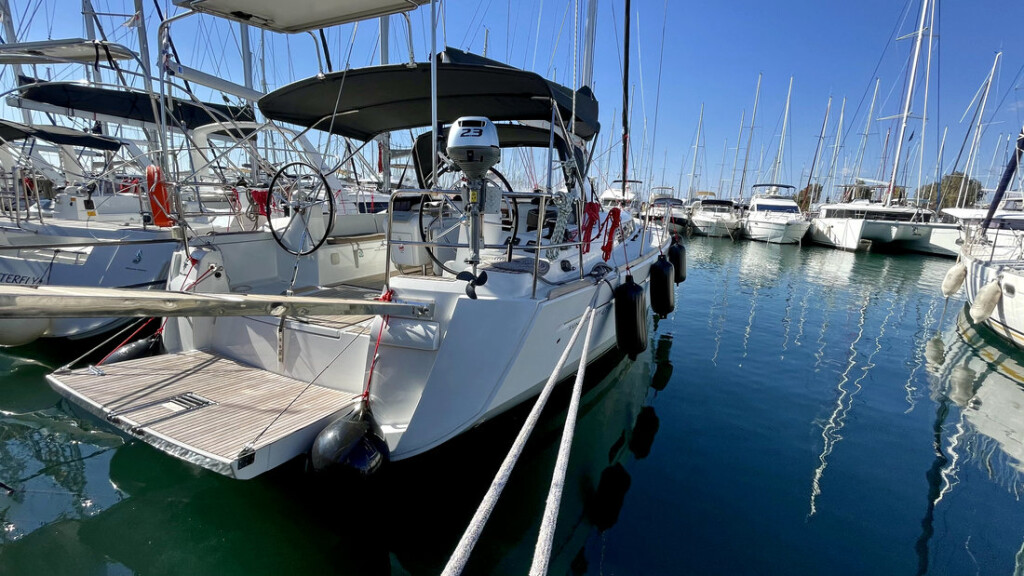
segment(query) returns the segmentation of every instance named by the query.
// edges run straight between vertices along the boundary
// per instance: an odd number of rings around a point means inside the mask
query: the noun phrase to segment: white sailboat
[[[449,126],[443,169],[467,180],[455,189],[441,189],[434,169],[418,189],[397,191],[391,198],[386,247],[388,256],[384,294],[347,282],[328,285],[319,277],[335,258],[317,256],[332,245],[321,243],[309,275],[297,281],[293,273],[282,296],[242,297],[251,267],[220,249],[197,248],[173,263],[172,290],[197,288],[214,295],[174,297],[181,318],[167,321],[164,344],[170,354],[93,369],[77,369],[49,376],[50,384],[68,399],[165,452],[236,478],[249,478],[311,450],[315,467],[338,461],[368,470],[385,458],[396,460],[419,455],[536,394],[552,373],[563,378],[575,372],[574,362],[591,361],[621,344],[633,355],[646,340],[646,305],[640,300],[613,302],[613,292],[641,291],[668,236],[658,225],[644,225],[627,211],[583,202],[583,145],[597,134],[597,106],[588,88],[573,91],[530,73],[450,50],[438,62],[348,70],[287,85],[260,100],[260,109],[268,117],[365,141],[384,131],[439,124],[423,114],[428,109]],[[491,181],[503,147],[537,147],[559,155],[566,192],[555,191],[552,160],[546,191],[515,192]],[[301,253],[296,242],[319,237],[325,225],[316,210],[298,204],[279,243]],[[416,147],[421,168],[436,162],[436,139],[428,131]],[[569,337],[583,322],[591,322],[593,334],[586,359]],[[610,318],[636,316],[632,338]],[[198,309],[242,316],[196,317]],[[341,316],[320,317],[313,314],[333,306]],[[547,122],[544,128],[521,125],[510,121]],[[604,226],[602,238],[591,235]]]
[[[1024,249],[1021,240],[1024,229],[1024,218],[1018,212],[996,216],[1007,188],[1024,155],[1024,129],[1022,129],[1011,157],[999,183],[987,214],[980,224],[966,226],[965,237],[958,261],[947,274],[942,289],[947,296],[957,291],[961,285],[965,285],[968,301],[971,305],[970,314],[975,322],[986,324],[1002,337],[1016,346],[1024,348],[1024,305],[1016,295],[1017,286],[1024,290]]]

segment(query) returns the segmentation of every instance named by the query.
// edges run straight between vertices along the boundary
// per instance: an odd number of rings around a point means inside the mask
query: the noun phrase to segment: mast
[[[699,153],[699,145],[701,136],[703,116],[704,106],[702,102],[694,147],[694,154],[691,171],[687,197],[688,201],[692,200],[693,194],[694,177],[696,172]]]
[[[825,181],[830,184],[829,199],[831,199],[831,188],[834,188],[835,174],[837,166],[838,157],[843,135],[842,130],[843,130],[844,118],[846,99],[844,98],[842,103],[833,150],[829,171]]]
[[[385,194],[391,195],[391,165],[390,132],[385,132],[379,136],[378,145],[380,148],[380,168],[382,180],[381,191]],[[379,19],[380,35],[380,62],[381,66],[389,64],[389,16],[381,16]],[[485,54],[486,52],[486,35],[485,37]]]
[[[584,31],[583,61],[581,75],[581,86],[587,86],[593,88],[593,72],[594,50],[596,35],[598,0],[587,0],[587,8]]]
[[[18,41],[13,21],[12,13],[9,6],[8,0],[0,0],[0,17],[3,21],[4,33],[7,43],[15,43]],[[24,124],[31,125],[32,121],[31,113],[28,109],[22,108],[22,116]],[[23,70],[20,64],[12,64],[16,76],[14,84],[18,83],[18,77],[23,76]]]
[[[819,136],[818,144],[817,144],[810,168],[806,188],[809,194],[811,193],[811,185],[813,181],[814,173],[825,135],[831,108],[832,97],[830,96],[827,103],[826,113],[824,118]]]
[[[1024,127],[1017,139],[1014,153],[1007,165],[999,182],[995,191],[994,196],[984,220],[981,226],[983,235],[987,230],[1008,186],[1013,178],[1014,173],[1019,165],[1024,154]]]
[[[793,81],[793,76],[791,76],[788,89],[781,135],[777,154],[773,169],[772,183],[778,182],[778,174],[780,170],[783,156],[786,133],[787,131]]]
[[[998,52],[995,57],[991,71],[985,83],[985,89],[979,104],[974,134],[971,146],[965,166],[963,176],[958,194],[957,206],[961,206],[967,200],[964,197],[966,190],[966,186],[971,176],[974,171],[974,167],[977,160],[977,151],[979,147],[982,130],[984,112],[993,78],[1001,56],[1001,52]]]
[[[854,185],[859,177],[867,145],[867,140],[869,135],[880,83],[880,79],[876,77],[876,83],[865,126],[854,167]]]
[[[96,41],[95,26],[93,19],[94,15],[94,10],[91,0],[82,0],[82,8],[87,40]],[[103,84],[103,79],[102,74],[98,66],[95,70],[88,64],[82,64],[85,71],[85,75],[87,79],[98,84]],[[95,71],[95,76],[92,75]]]
[[[738,166],[738,156],[740,148],[745,117],[745,108],[741,113],[741,120],[735,148],[733,164],[733,172],[730,181],[729,196],[735,198],[734,190],[735,180],[735,173]]]
[[[926,62],[921,131],[920,141],[919,167],[918,172],[917,187],[915,193],[915,199],[921,187],[923,179],[923,167],[925,155],[925,139],[928,111],[928,99],[930,84],[930,75],[933,47],[935,10],[936,2],[932,4],[929,16],[928,33],[929,41]]]
[[[629,88],[630,22],[631,0],[625,0],[625,16],[624,23],[625,27],[624,40],[623,79],[623,91],[622,130],[623,137],[622,164],[622,190],[624,195],[628,179],[629,130]]]
[[[437,11],[437,0],[431,0],[430,5],[431,29],[431,42],[430,65],[431,75],[430,79],[431,93],[431,136],[432,142],[431,189],[436,190],[437,186],[438,140],[438,113],[437,90],[437,69],[436,46]]]
[[[747,145],[745,153],[745,158],[741,175],[739,190],[739,196],[742,200],[745,181],[746,172],[749,159],[750,149],[752,145],[753,131],[756,118],[756,114],[759,98],[759,93],[762,76],[759,72],[755,95],[755,99]]]
[[[888,207],[891,203],[900,162],[905,132],[909,117],[921,46],[923,39],[923,31],[928,12],[928,0],[922,0],[921,13],[912,60],[910,73],[907,84],[908,85],[896,145],[893,168],[891,174],[884,204]]]
[[[139,44],[140,59],[142,64],[144,85],[147,93],[153,94],[151,71],[151,64],[145,16],[143,8],[143,0],[134,0],[135,10],[138,17],[137,33]]]
[[[724,144],[722,160],[720,166],[720,174],[718,187],[720,192],[722,189],[722,183],[724,180],[724,169],[727,162],[726,157],[727,159],[728,144],[728,140],[726,137]]]

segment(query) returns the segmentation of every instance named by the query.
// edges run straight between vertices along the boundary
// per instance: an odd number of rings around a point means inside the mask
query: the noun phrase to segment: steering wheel
[[[322,172],[306,162],[293,162],[281,167],[271,180],[264,207],[274,239],[285,251],[298,256],[310,254],[321,246],[330,234],[335,220],[335,199]],[[289,218],[283,227],[280,215],[275,225],[275,213]]]
[[[444,195],[439,208],[439,215],[433,219],[444,218],[444,208],[446,204],[459,215],[459,221],[437,234],[438,237],[445,236],[461,224],[465,218],[465,213],[454,204],[449,196]],[[424,207],[430,197],[423,195],[419,204],[418,226],[421,242],[427,242],[426,231],[429,226],[424,228]],[[434,263],[441,269],[456,276],[458,272],[446,266],[437,258],[429,245],[424,245],[425,251]],[[514,242],[516,235],[516,228],[518,224],[518,207],[514,199],[511,203],[512,207],[512,235],[509,243]],[[511,193],[513,190],[511,185],[505,177],[493,167],[489,169],[505,188],[505,192]],[[497,184],[490,176],[486,179],[493,185]]]

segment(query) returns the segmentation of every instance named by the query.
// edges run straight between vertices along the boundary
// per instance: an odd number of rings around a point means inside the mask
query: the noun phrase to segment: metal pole
[[[430,55],[431,85],[431,125],[432,155],[431,166],[432,170],[431,175],[431,189],[436,191],[437,187],[438,134],[437,69],[436,46],[437,11],[437,0],[431,0],[431,51]]]
[[[892,169],[885,201],[885,205],[889,207],[891,203],[898,171],[901,160],[901,156],[906,127],[908,122],[918,63],[923,36],[923,30],[928,12],[928,0],[922,0],[921,13],[908,83],[907,93],[905,98],[901,122],[896,145],[893,169]]]
[[[762,76],[763,75],[759,74],[755,94],[755,100],[752,113],[751,124],[748,138],[747,147],[745,151],[745,156],[738,193],[739,198],[742,200],[747,167],[749,159],[750,151],[752,144],[753,133],[759,99],[759,94]]]
[[[622,135],[623,133],[622,144],[623,148],[622,153],[622,189],[624,198],[628,179],[629,132],[629,90],[630,20],[631,4],[630,0],[625,0],[624,37],[623,82]]]
[[[0,17],[2,17],[5,37],[9,44],[18,42],[15,28],[14,26],[12,13],[9,6],[8,0],[0,0]],[[18,85],[20,76],[23,76],[23,70],[20,64],[12,64],[16,76],[14,84]],[[21,111],[24,124],[32,125],[32,118],[29,110],[23,108]]]
[[[540,251],[546,217],[546,203],[548,195],[552,194],[553,180],[553,162],[554,132],[556,120],[557,102],[551,101],[552,112],[549,130],[549,145],[547,153],[547,189],[546,194],[542,197],[538,207],[537,228],[537,237],[534,255],[535,256],[533,277],[532,294],[531,298],[536,298],[536,293],[539,271],[539,265]]]
[[[983,235],[989,226],[1007,188],[1024,154],[1024,129],[1023,127],[1018,137],[1014,153],[1007,165],[997,187],[985,218],[981,226]],[[996,245],[993,244],[993,251]]]
[[[387,132],[380,135],[379,139],[382,179],[382,186],[381,190],[386,194],[391,194],[391,162],[390,133]],[[383,16],[379,18],[380,34],[380,62],[381,66],[389,64],[389,39],[390,35],[389,16]]]

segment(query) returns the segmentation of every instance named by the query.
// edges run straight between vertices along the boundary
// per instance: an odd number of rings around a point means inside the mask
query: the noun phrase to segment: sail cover
[[[22,98],[59,107],[147,122],[157,123],[150,95],[144,92],[126,89],[101,88],[72,82],[40,83],[32,78],[21,76],[19,92]],[[190,101],[174,98],[168,112],[167,123],[177,123],[187,130],[218,121],[255,121],[254,112],[249,108],[219,104],[205,103],[201,106]]]
[[[321,130],[365,141],[382,132],[429,126],[431,121],[430,63],[418,63],[413,66],[404,64],[372,67],[338,72],[293,83],[268,94],[259,100],[258,105],[266,118]],[[440,62],[438,66],[438,120],[448,124],[463,116],[485,116],[493,121],[530,120],[551,121],[551,101],[557,104],[562,119],[569,123],[573,108],[573,93],[570,89],[546,80],[537,74],[505,66]],[[589,88],[585,87],[576,92],[576,135],[584,139],[591,139],[598,131],[598,104]]]
[[[121,143],[115,139],[94,134],[83,132],[69,128],[53,126],[31,126],[5,120],[0,120],[0,142],[10,142],[33,137],[60,145],[69,145],[109,151],[116,151],[121,147]]]
[[[174,0],[175,5],[208,14],[234,20],[276,32],[295,33],[408,11],[429,0]]]

